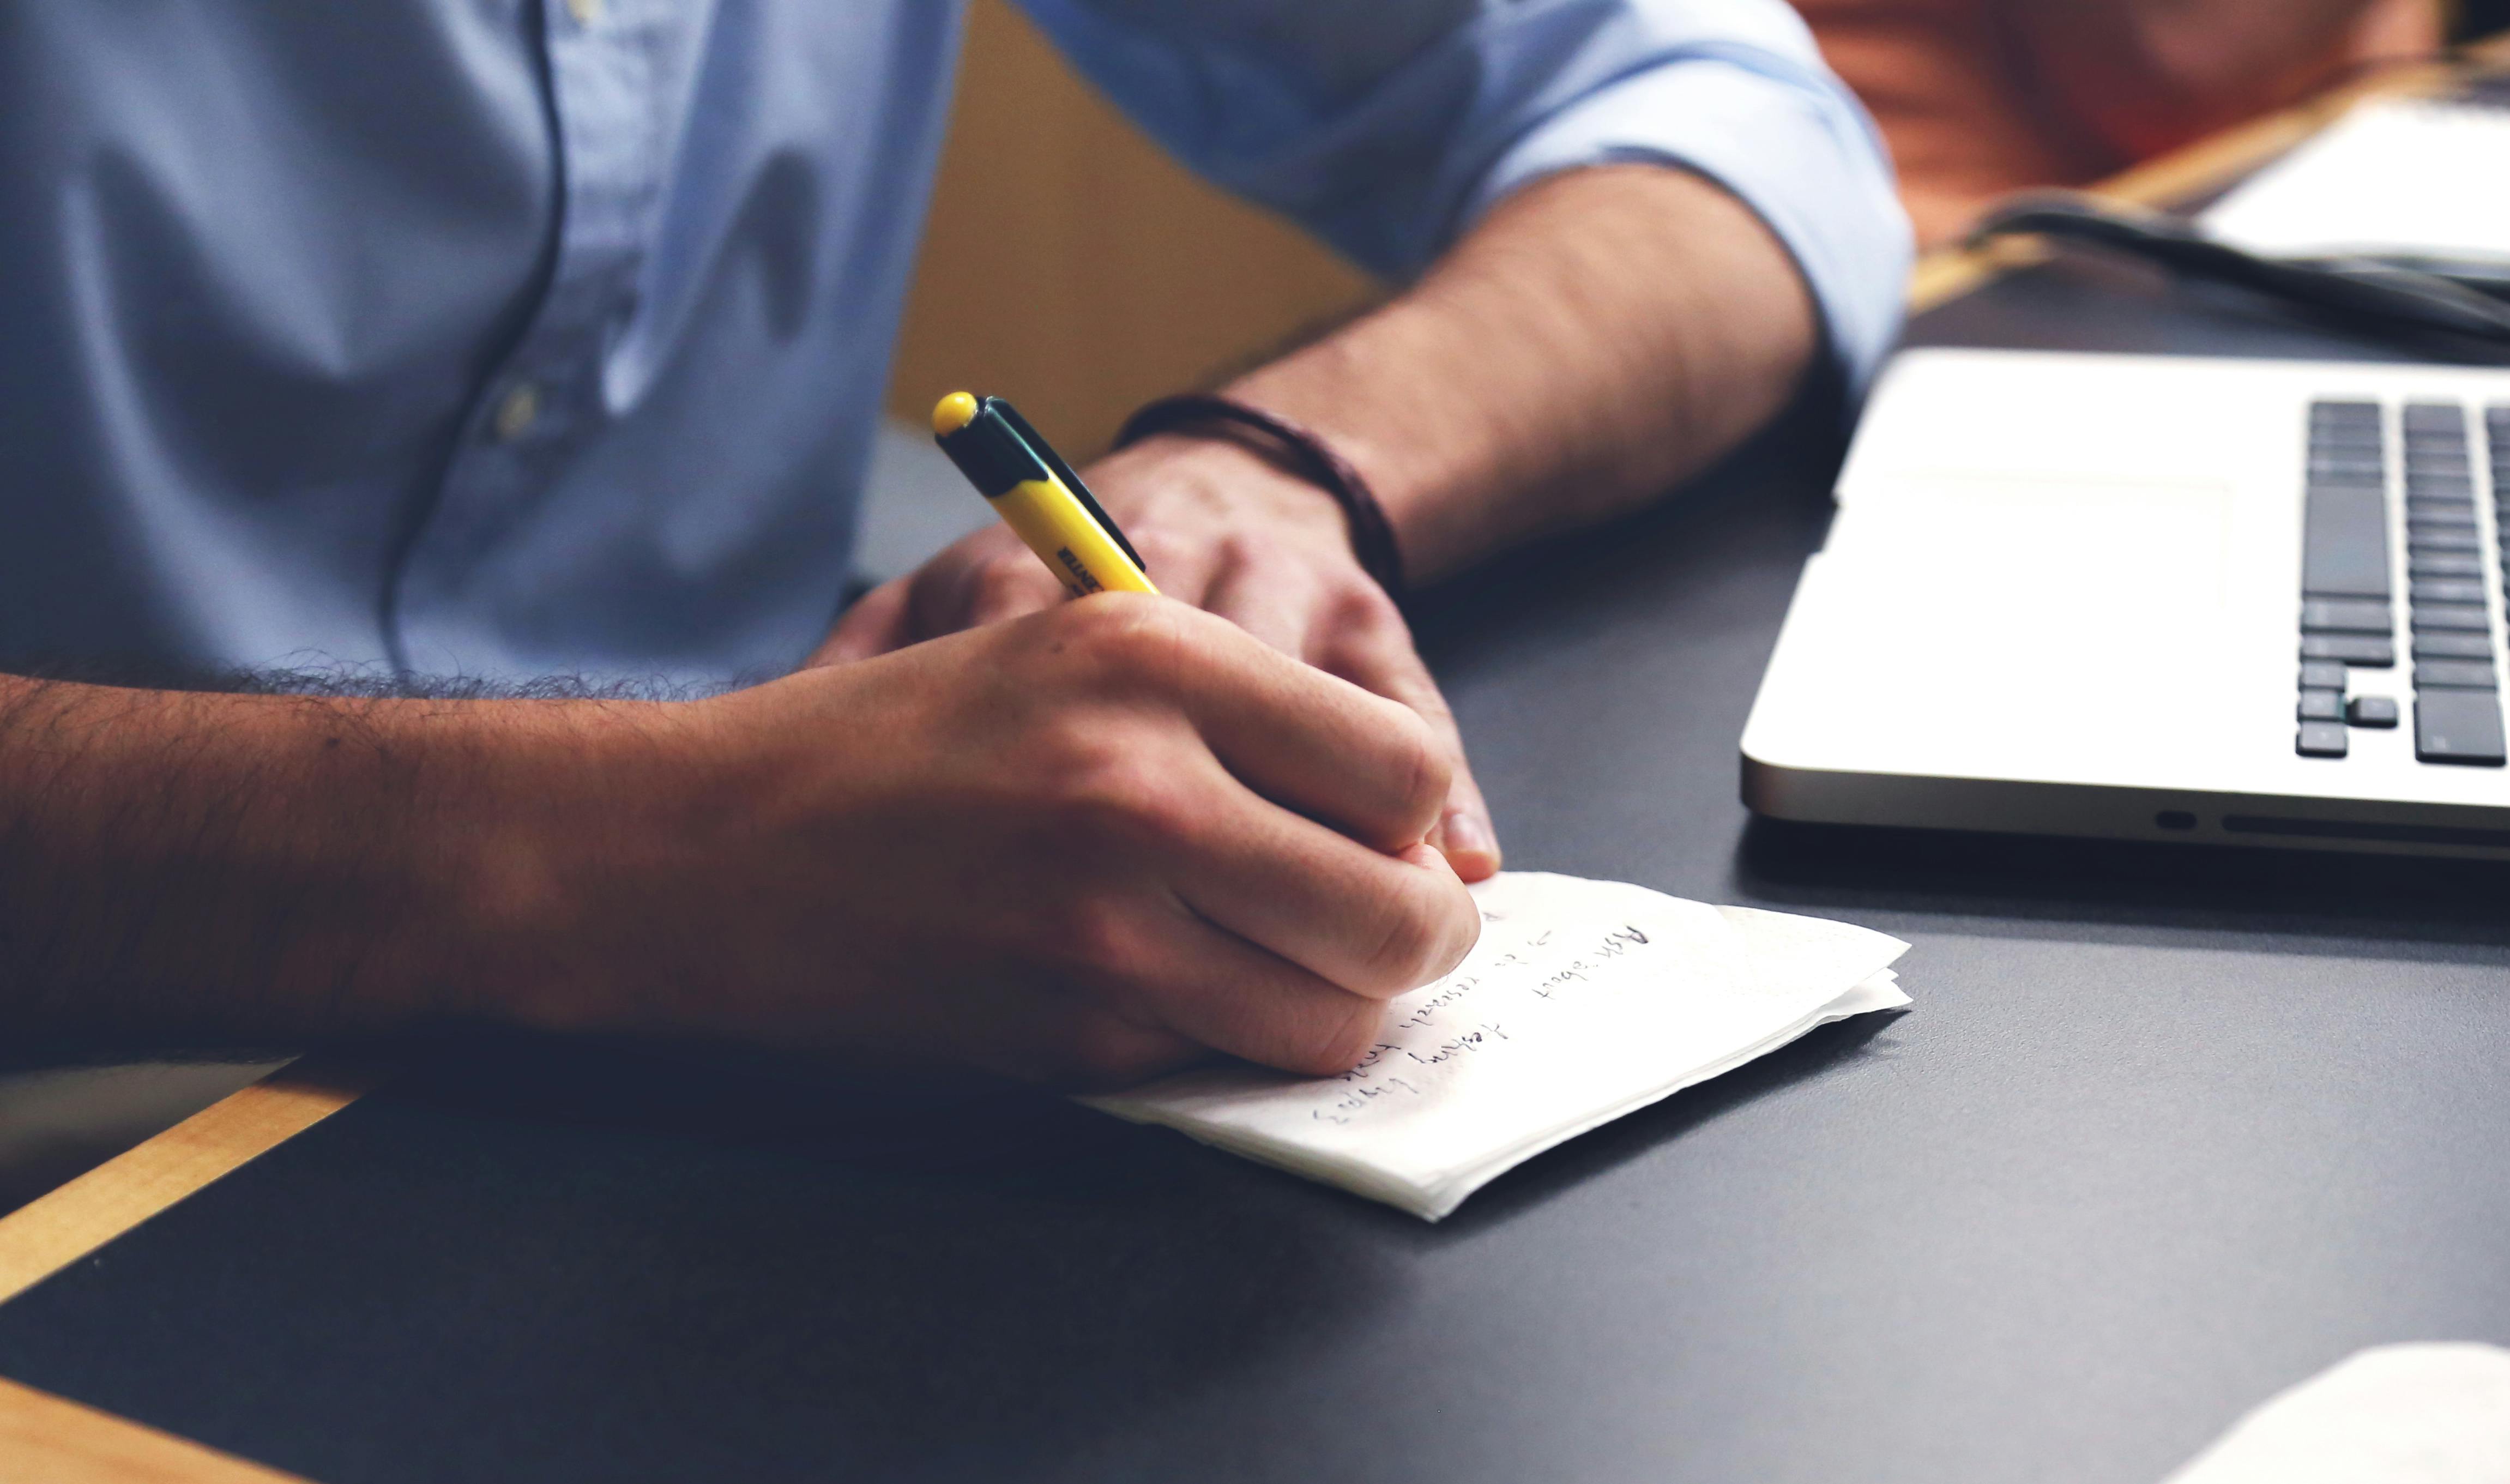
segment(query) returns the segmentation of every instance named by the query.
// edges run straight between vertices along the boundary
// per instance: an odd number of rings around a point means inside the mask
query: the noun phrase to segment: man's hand
[[[1593,167],[1540,180],[1504,200],[1410,290],[1345,328],[1230,384],[1227,393],[1312,429],[1359,471],[1384,506],[1413,581],[1434,582],[1519,541],[1634,510],[1720,455],[1774,414],[1793,394],[1817,343],[1811,298],[1785,250],[1758,216],[1720,186],[1681,170],[1634,164]],[[1432,839],[1466,881],[1497,870],[1500,853],[1450,714],[1394,607],[1355,562],[1343,514],[1327,495],[1223,439],[1155,438],[1098,463],[1085,477],[1137,547],[1161,592],[1228,618],[1274,648],[1409,707],[1432,728],[1455,779]],[[1057,584],[1007,530],[991,529],[960,542],[915,574],[865,595],[815,658],[822,665],[854,660],[1063,601]]]
[[[1450,790],[1445,748],[1411,710],[1281,656],[1222,621],[1162,599],[1108,594],[857,664],[819,668],[703,702],[342,700],[154,692],[0,678],[0,1019],[20,1044],[264,1047],[457,1020],[758,1043],[882,1065],[971,1067],[1059,1084],[1120,1084],[1215,1049],[1312,1074],[1346,1069],[1377,1034],[1384,1001],[1451,970],[1479,932],[1471,896],[1426,839]]]
[[[1223,622],[1163,599],[1105,594],[865,662],[815,669],[696,705],[664,750],[663,787],[588,852],[589,874],[561,895],[592,929],[581,970],[514,983],[525,1019],[556,1027],[729,1036],[890,1062],[968,1065],[1058,1084],[1119,1084],[1217,1050],[1307,1074],[1347,1070],[1379,1033],[1383,1002],[1452,970],[1478,935],[1473,900],[1426,838],[1449,794],[1446,746],[1409,710],[1277,654]]]
[[[1482,880],[1498,870],[1500,855],[1485,804],[1470,776],[1453,716],[1417,652],[1399,611],[1352,555],[1344,515],[1328,495],[1230,442],[1160,437],[1110,457],[1086,472],[1086,480],[1138,549],[1161,592],[1228,619],[1274,650],[1409,707],[1427,724],[1453,784],[1428,835],[1464,881]],[[1058,583],[1008,530],[997,525],[957,543],[917,572],[866,594],[813,660],[830,665],[880,655],[929,638],[1054,607],[1067,600]]]

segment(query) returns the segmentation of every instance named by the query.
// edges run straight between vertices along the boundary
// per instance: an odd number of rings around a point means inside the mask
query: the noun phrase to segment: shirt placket
[[[559,193],[554,250],[546,285],[519,340],[475,394],[459,445],[398,574],[386,628],[395,665],[404,672],[431,669],[429,655],[414,651],[410,636],[449,607],[480,603],[487,596],[473,590],[475,568],[512,531],[604,422],[603,359],[632,315],[661,182],[657,59],[669,0],[541,0]]]

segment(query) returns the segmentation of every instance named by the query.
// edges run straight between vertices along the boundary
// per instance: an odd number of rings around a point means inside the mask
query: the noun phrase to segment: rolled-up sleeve
[[[1549,173],[1592,164],[1652,160],[1692,170],[1719,183],[1757,212],[1792,255],[1817,305],[1830,350],[1852,388],[1865,384],[1898,330],[1911,239],[1878,133],[1853,97],[1825,67],[1803,21],[1780,0],[1022,0],[1033,17],[1115,101],[1187,164],[1225,188],[1296,218],[1357,262],[1388,277],[1407,278],[1507,193]]]

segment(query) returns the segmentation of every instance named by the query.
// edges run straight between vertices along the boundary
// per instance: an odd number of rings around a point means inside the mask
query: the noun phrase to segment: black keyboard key
[[[2410,558],[2410,572],[2415,578],[2435,577],[2482,578],[2483,566],[2480,555],[2474,552],[2426,552],[2413,554]]]
[[[2399,707],[2392,698],[2375,695],[2356,696],[2347,704],[2346,718],[2351,727],[2385,729],[2397,727],[2400,719]]]
[[[2448,528],[2474,529],[2478,523],[2475,508],[2471,500],[2444,500],[2410,498],[2408,504],[2410,530],[2419,532],[2427,529]]]
[[[2463,406],[2453,402],[2415,402],[2405,405],[2400,422],[2407,434],[2448,432],[2462,436],[2466,425]]]
[[[2411,610],[2413,628],[2417,634],[2429,630],[2490,633],[2489,610],[2482,603],[2417,603]]]
[[[2489,661],[2437,660],[2418,663],[2415,668],[2415,683],[2417,691],[2436,690],[2493,690],[2498,687],[2494,667]]]
[[[2391,634],[2394,627],[2390,607],[2385,601],[2370,599],[2327,599],[2311,598],[2301,604],[2301,628],[2307,632],[2342,632]]]
[[[2383,482],[2386,471],[2385,461],[2377,449],[2312,449],[2307,466],[2307,474],[2310,481],[2362,482]]]
[[[2489,662],[2493,656],[2489,633],[2433,631],[2415,634],[2411,651],[2415,660],[2480,660]]]
[[[2343,758],[2349,749],[2349,731],[2342,722],[2302,722],[2298,729],[2297,751],[2301,756],[2319,758]]]
[[[2396,660],[2393,640],[2385,637],[2344,634],[2306,634],[2301,640],[2301,658],[2305,661],[2320,660],[2377,668],[2392,667]]]
[[[2438,691],[2417,696],[2415,704],[2415,751],[2418,762],[2502,767],[2505,762],[2503,721],[2497,696],[2486,691]]]
[[[2345,704],[2342,692],[2336,690],[2308,689],[2300,692],[2297,712],[2298,719],[2303,722],[2326,721],[2342,721],[2345,717]]]
[[[2307,661],[2300,666],[2300,684],[2301,688],[2343,690],[2347,683],[2347,668],[2341,664],[2324,661]]]
[[[2471,528],[2438,525],[2417,521],[2411,524],[2409,534],[2410,550],[2415,552],[2447,551],[2473,552],[2482,550],[2483,544],[2479,533]]]
[[[2385,501],[2377,489],[2314,488],[2306,496],[2304,537],[2304,591],[2311,596],[2387,598],[2391,590]]]
[[[2324,490],[2369,490],[2374,495],[2383,495],[2387,490],[2387,475],[2364,475],[2356,470],[2331,470],[2323,475],[2312,475],[2304,483],[2309,493]]]
[[[2445,578],[2415,576],[2410,584],[2410,592],[2414,603],[2483,603],[2486,599],[2486,586],[2480,577]]]

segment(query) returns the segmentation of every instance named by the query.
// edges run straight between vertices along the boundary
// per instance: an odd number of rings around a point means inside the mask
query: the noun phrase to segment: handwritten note
[[[1357,1067],[1335,1078],[1306,1079],[1240,1066],[1192,1071],[1086,1103],[1123,1118],[1172,1126],[1207,1143],[1439,1220],[1488,1180],[1546,1148],[1771,1050],[1823,1022],[1909,1004],[1887,969],[1908,945],[1872,931],[1807,918],[1686,901],[1631,885],[1539,873],[1506,873],[1473,889],[1485,919],[1481,941],[1452,975],[1389,1002],[1382,1035]]]

